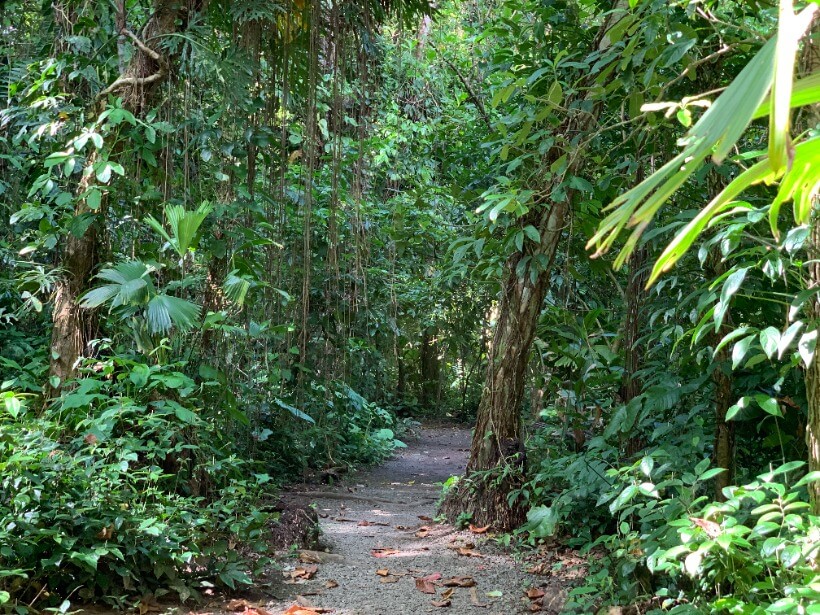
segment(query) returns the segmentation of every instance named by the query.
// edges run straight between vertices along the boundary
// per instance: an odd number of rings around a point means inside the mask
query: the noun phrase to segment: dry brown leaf
[[[441,608],[446,607],[450,607],[451,605],[451,600],[447,599],[445,600],[432,600],[431,603],[432,606]]]
[[[433,522],[433,520],[431,517],[423,515],[418,515],[418,518],[423,521],[428,522]]]
[[[415,532],[415,536],[419,538],[423,538],[428,536],[430,532],[431,531],[429,527],[425,526],[421,527],[419,530]]]
[[[389,575],[389,570],[387,569],[380,569],[376,570],[375,574],[379,576],[384,577]]]
[[[534,588],[529,588],[526,592],[527,597],[531,600],[536,600],[544,597],[545,593],[543,589],[532,587]]]
[[[721,527],[719,524],[709,520],[700,518],[690,517],[690,521],[705,531],[706,534],[711,538],[716,538],[722,533]]]
[[[332,579],[330,579],[325,582],[325,588],[329,589],[333,589],[339,587],[339,583]]]
[[[400,551],[396,549],[390,548],[376,548],[371,550],[371,554],[375,557],[387,557],[398,554]]]
[[[226,609],[230,611],[242,611],[248,608],[252,608],[252,606],[247,600],[241,599],[233,599],[226,604]]]
[[[446,587],[474,587],[476,584],[473,578],[469,576],[458,576],[442,581],[442,585]]]
[[[542,606],[539,602],[535,601],[529,604],[529,611],[532,612],[539,612],[542,610]]]
[[[490,605],[487,603],[481,603],[479,600],[476,588],[472,586],[469,591],[470,597],[470,601],[472,606],[480,608],[486,608]]]
[[[442,593],[441,598],[443,600],[449,600],[453,595],[455,591],[454,587],[446,590]]]
[[[426,580],[422,578],[415,578],[415,584],[416,588],[423,593],[430,594],[436,594],[436,589],[432,582]]]
[[[291,580],[297,582],[301,581],[305,581],[313,578],[318,571],[318,567],[315,564],[302,567],[299,567],[290,572],[290,576]]]
[[[485,533],[489,530],[490,526],[488,525],[483,527],[479,527],[472,524],[469,524],[469,529],[472,533],[477,534],[481,534]]]
[[[319,608],[315,607],[305,607],[298,604],[295,604],[282,613],[285,615],[314,615],[318,614],[331,612],[330,609]]]
[[[463,556],[470,557],[476,557],[480,558],[485,556],[475,551],[471,548],[465,547],[459,547],[457,550],[458,554]]]
[[[161,612],[164,610],[162,606],[158,604],[155,598],[151,593],[147,595],[143,596],[138,605],[138,608],[140,615],[145,615],[151,612]]]
[[[311,564],[318,564],[323,562],[319,554],[315,552],[307,550],[303,550],[299,552],[298,558],[300,562]]]
[[[382,577],[380,579],[380,583],[397,583],[399,580],[399,576],[389,575],[388,576]]]
[[[396,525],[395,528],[396,529],[400,531],[402,531],[411,530],[412,528],[408,526],[398,525]]]

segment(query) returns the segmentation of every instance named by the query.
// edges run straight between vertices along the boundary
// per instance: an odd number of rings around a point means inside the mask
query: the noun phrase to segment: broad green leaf
[[[732,368],[733,370],[738,368],[743,359],[746,355],[751,345],[755,341],[755,336],[752,335],[742,339],[735,344],[732,351]]]
[[[149,329],[153,333],[164,333],[175,327],[184,330],[190,329],[195,325],[200,313],[200,307],[188,301],[165,294],[156,294],[148,303],[145,314]]]
[[[774,356],[778,349],[778,345],[781,337],[780,332],[776,327],[771,326],[761,331],[759,337],[760,343],[766,356],[770,359]]]
[[[719,304],[715,311],[714,317],[716,330],[720,328],[724,319],[725,315],[728,310],[731,297],[739,290],[745,278],[748,268],[742,268],[735,271],[728,276],[723,285]]]
[[[782,358],[784,354],[797,334],[803,326],[803,321],[796,321],[786,329],[786,331],[782,334],[778,343],[778,358]]]
[[[818,330],[816,329],[804,333],[798,343],[798,351],[806,367],[809,367],[813,361],[816,349]]]

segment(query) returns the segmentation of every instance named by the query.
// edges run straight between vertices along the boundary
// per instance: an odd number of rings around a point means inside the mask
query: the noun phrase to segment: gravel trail
[[[558,612],[566,594],[554,580],[525,573],[524,566],[505,553],[486,534],[455,530],[454,526],[432,522],[443,482],[450,476],[464,472],[470,439],[469,430],[462,427],[420,427],[406,442],[408,446],[382,465],[355,475],[339,486],[288,497],[300,497],[316,504],[321,523],[323,551],[301,553],[300,559],[285,559],[282,579],[269,588],[277,600],[264,602],[264,610],[272,614],[295,613],[299,604],[305,613],[329,611],[338,615],[386,615],[439,613],[507,614],[532,612]],[[529,588],[531,595],[545,593],[535,604],[526,594]]]

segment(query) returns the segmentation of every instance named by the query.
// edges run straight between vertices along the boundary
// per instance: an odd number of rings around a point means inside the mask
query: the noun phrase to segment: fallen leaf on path
[[[433,522],[433,518],[423,515],[418,515],[418,518],[423,521],[428,522]]]
[[[299,552],[298,558],[300,562],[311,564],[317,564],[322,563],[322,559],[320,555],[316,552],[311,551],[307,550],[303,550]]]
[[[252,608],[252,606],[247,600],[241,599],[233,599],[226,604],[226,609],[230,611],[241,611],[247,608]]]
[[[161,612],[165,609],[159,604],[158,604],[155,598],[151,593],[147,595],[143,596],[138,605],[138,610],[140,615],[144,615],[151,612]]]
[[[396,549],[388,548],[376,548],[371,550],[371,554],[375,557],[387,557],[398,554],[400,551]]]
[[[338,522],[351,522],[358,523],[358,520],[354,519],[346,518],[342,517],[338,517],[334,519],[334,520]]]
[[[310,579],[314,577],[318,570],[318,566],[314,565],[311,565],[303,567],[299,567],[290,572],[290,577],[292,581],[297,582],[303,582]]]
[[[271,615],[268,611],[243,599],[235,599],[228,602],[226,606],[227,611],[240,612],[244,615]]]
[[[436,594],[435,584],[433,583],[441,579],[442,574],[436,572],[424,577],[419,577],[415,579],[416,588],[424,593],[431,594]]]
[[[469,591],[471,604],[475,607],[481,608],[485,608],[489,606],[489,604],[480,602],[478,597],[476,587],[471,587]]]
[[[545,593],[543,589],[537,588],[529,588],[526,592],[527,597],[531,600],[536,600],[544,597]]]
[[[389,575],[389,570],[387,569],[377,569],[375,573],[376,575],[384,577]]]
[[[494,598],[502,597],[503,596],[503,592],[499,590],[494,590],[492,591],[486,592],[485,596],[489,597]]]
[[[532,612],[540,612],[542,609],[542,605],[538,602],[536,601],[529,604],[529,611]]]
[[[412,528],[408,526],[398,525],[396,525],[395,528],[396,529],[400,531],[404,531],[411,530]]]
[[[390,525],[388,523],[380,522],[374,522],[366,520],[362,520],[357,523],[357,525],[361,527],[376,526],[386,526]]]
[[[436,594],[436,588],[432,582],[423,578],[415,578],[415,584],[416,588],[423,593],[430,594]]]
[[[473,578],[469,576],[458,576],[442,581],[442,585],[446,587],[472,587],[476,584]]]
[[[451,601],[450,599],[447,599],[443,600],[432,600],[431,603],[432,606],[441,608],[446,607],[450,607],[451,605]]]
[[[380,579],[380,583],[397,583],[399,580],[399,576],[389,575],[388,576],[382,577]]]
[[[469,557],[475,557],[480,558],[485,556],[475,551],[471,548],[463,547],[459,547],[457,551],[459,555]]]
[[[472,533],[477,534],[482,534],[487,532],[490,527],[489,525],[483,527],[479,527],[472,524],[469,524],[469,529]]]
[[[332,610],[330,609],[315,607],[307,607],[297,604],[295,604],[282,613],[284,615],[313,615],[332,612]]]
[[[446,590],[442,593],[441,598],[443,600],[449,600],[453,595],[455,591],[453,588],[451,588]]]
[[[429,527],[425,526],[422,526],[417,532],[416,530],[415,536],[419,538],[422,538],[427,537],[430,532],[431,531]]]
[[[339,583],[336,581],[332,579],[328,580],[327,580],[325,584],[325,588],[329,589],[333,589],[339,587]]]

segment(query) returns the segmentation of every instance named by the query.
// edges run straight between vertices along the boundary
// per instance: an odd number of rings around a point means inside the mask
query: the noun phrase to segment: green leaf
[[[521,529],[528,532],[533,538],[548,538],[554,536],[557,528],[559,517],[555,509],[549,506],[541,505],[542,506],[532,507],[527,513],[527,521]]]
[[[759,339],[764,352],[769,359],[773,357],[777,351],[780,340],[781,339],[780,332],[776,327],[771,326],[760,332]]]
[[[539,231],[535,227],[531,225],[526,225],[523,230],[527,237],[536,244],[540,244],[541,239]]]
[[[150,373],[150,369],[148,365],[142,364],[137,364],[132,367],[129,375],[129,380],[139,388],[143,387],[147,384]]]
[[[782,335],[778,343],[778,358],[782,358],[784,353],[790,347],[791,343],[803,325],[803,321],[796,321],[786,329],[786,330]]]
[[[156,294],[148,303],[146,310],[146,318],[151,333],[164,333],[170,330],[174,326],[182,330],[186,330],[195,326],[200,314],[200,307],[188,301],[165,294]]]
[[[315,423],[315,420],[307,414],[291,405],[281,400],[282,399],[275,398],[274,401],[278,406],[286,410],[296,417],[306,421],[310,423]]]
[[[814,357],[816,349],[818,331],[817,329],[809,331],[802,335],[798,343],[798,351],[806,367],[810,366]]]
[[[748,405],[751,398],[747,397],[742,397],[739,401],[728,409],[726,415],[726,421],[733,420],[736,415],[742,410],[746,409]]]
[[[755,395],[754,398],[758,405],[767,413],[774,416],[781,417],[783,416],[776,398],[775,398],[760,394],[762,395]]]
[[[748,336],[735,344],[732,351],[732,370],[736,369],[740,364],[747,353],[751,345],[755,341],[755,336]]]
[[[739,290],[746,276],[748,268],[742,268],[735,271],[729,275],[723,285],[719,305],[716,309],[714,317],[716,330],[720,328],[726,313],[728,309],[731,297]]]

